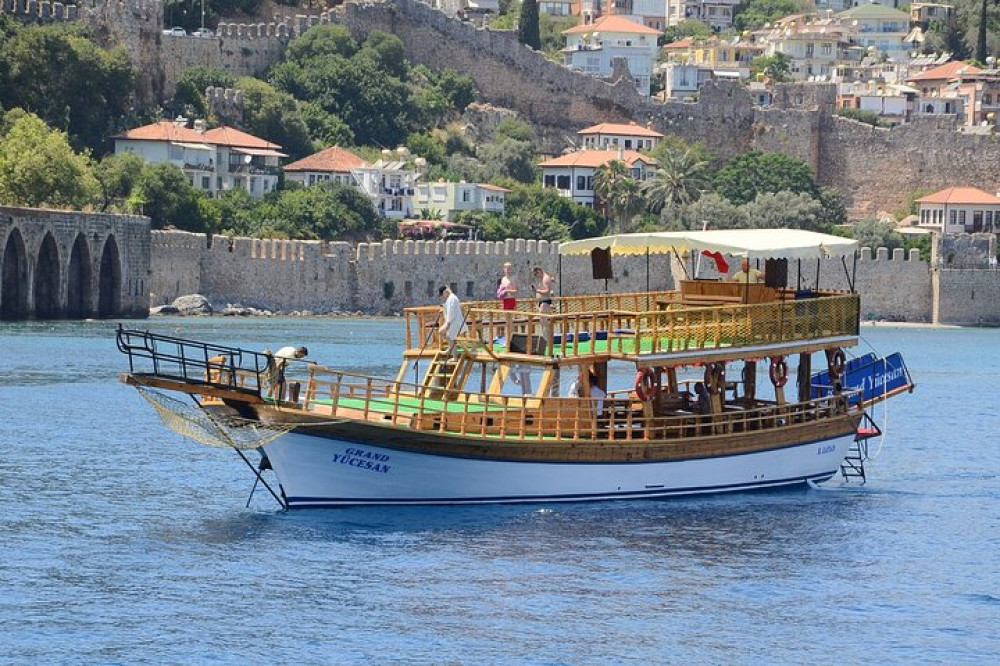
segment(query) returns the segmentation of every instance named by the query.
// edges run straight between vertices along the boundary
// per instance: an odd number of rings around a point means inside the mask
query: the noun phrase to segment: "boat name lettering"
[[[824,445],[817,448],[817,455],[823,455],[835,452],[836,446],[833,444],[827,444],[829,445]]]
[[[389,465],[383,464],[389,460],[389,456],[384,454],[378,454],[360,449],[351,448],[346,450],[344,454],[333,454],[333,462],[385,474],[389,472],[391,468]]]

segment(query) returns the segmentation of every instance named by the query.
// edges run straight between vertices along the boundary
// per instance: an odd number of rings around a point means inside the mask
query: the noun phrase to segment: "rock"
[[[173,301],[172,306],[178,310],[178,314],[185,315],[212,315],[213,309],[208,299],[199,294],[192,294],[179,297]]]
[[[152,307],[149,312],[150,316],[165,315],[174,315],[179,314],[179,310],[172,305],[161,305],[163,306]]]

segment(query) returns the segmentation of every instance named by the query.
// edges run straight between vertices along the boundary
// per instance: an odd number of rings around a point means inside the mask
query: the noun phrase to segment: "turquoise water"
[[[997,449],[1000,330],[866,327],[863,338],[879,352],[903,351],[919,389],[874,411],[889,429],[865,486],[757,493],[678,500],[522,507],[356,509],[283,513],[261,492],[244,508],[253,478],[234,454],[182,439],[161,426],[150,406],[116,379],[126,360],[114,349],[113,322],[0,324],[0,664],[256,664],[527,664],[994,663],[1000,651],[1000,456]],[[395,373],[403,333],[400,319],[156,319],[138,324],[162,332],[255,348],[306,344],[314,358],[375,375]]]

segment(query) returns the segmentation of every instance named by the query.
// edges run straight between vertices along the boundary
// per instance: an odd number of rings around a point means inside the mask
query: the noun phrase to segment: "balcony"
[[[228,173],[233,174],[266,175],[278,176],[281,172],[281,168],[277,166],[269,166],[254,164],[236,164],[232,163],[228,165]]]

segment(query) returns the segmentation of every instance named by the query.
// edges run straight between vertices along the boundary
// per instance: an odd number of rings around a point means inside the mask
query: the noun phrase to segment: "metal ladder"
[[[861,484],[866,483],[866,474],[864,463],[868,458],[868,440],[882,435],[882,431],[866,412],[857,429],[854,441],[840,467],[841,474],[845,483],[850,483],[852,479],[860,479]]]

